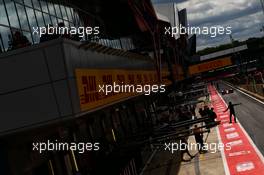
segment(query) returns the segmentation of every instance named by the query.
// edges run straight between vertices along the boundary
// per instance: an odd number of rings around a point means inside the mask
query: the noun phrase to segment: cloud
[[[189,0],[151,0],[152,2],[152,3],[156,4],[161,3],[179,3],[184,2]]]
[[[263,17],[263,14],[260,10],[260,12],[246,16],[241,17],[236,19],[237,20],[230,20],[233,22],[227,21],[221,25],[225,26],[229,25],[232,26],[232,35],[235,40],[245,40],[251,37],[259,37],[263,35],[260,31],[261,26]],[[222,44],[230,42],[229,36],[223,35],[218,35],[218,37],[214,38],[213,38],[206,36],[201,36],[201,35],[197,37],[197,42],[198,50],[199,50],[206,47],[216,46]]]
[[[197,26],[201,27],[206,26],[215,26],[220,25],[225,27],[230,26],[232,27],[232,36],[237,40],[244,40],[250,37],[258,37],[264,34],[259,30],[262,25],[264,20],[264,16],[262,12],[261,5],[259,0],[191,0],[179,1],[175,0],[174,2],[178,2],[177,5],[179,9],[187,8],[188,23],[192,26]],[[208,36],[201,36],[197,36],[197,43],[198,49],[204,48],[206,47],[215,46],[229,42],[230,42],[229,36],[224,35],[218,35],[215,39]],[[164,2],[170,2],[174,0],[157,0],[159,3]]]
[[[261,6],[258,4],[256,3],[252,4],[254,3],[250,4],[247,4],[247,6],[241,7],[237,10],[234,8],[228,8],[224,11],[220,9],[218,10],[218,9],[214,7],[209,9],[207,13],[206,10],[206,9],[201,10],[201,11],[196,13],[192,13],[192,10],[189,11],[187,7],[188,13],[188,17],[190,24],[195,25],[210,23],[218,23],[220,24],[225,22],[231,20],[254,14],[261,11]],[[210,5],[211,7],[213,6],[211,5]]]

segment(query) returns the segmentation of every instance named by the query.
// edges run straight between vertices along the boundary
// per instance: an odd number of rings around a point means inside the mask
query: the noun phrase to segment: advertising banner
[[[81,111],[85,111],[89,110],[109,104],[130,97],[140,94],[135,91],[135,87],[143,87],[150,86],[155,84],[159,85],[156,71],[129,70],[105,69],[76,69],[75,71],[80,102]],[[163,79],[161,84],[168,85],[172,83],[167,79],[169,71],[163,71],[162,74]],[[146,91],[143,88],[142,91]]]

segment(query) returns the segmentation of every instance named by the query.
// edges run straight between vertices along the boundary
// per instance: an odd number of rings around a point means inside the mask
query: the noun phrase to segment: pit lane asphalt
[[[236,106],[235,107],[236,116],[240,123],[244,128],[255,144],[263,156],[264,154],[264,105],[257,101],[249,97],[235,89],[234,88],[234,93],[223,95],[222,96],[226,103],[228,104],[229,100],[233,103],[242,103],[242,105]],[[230,89],[230,86],[227,85],[222,83],[219,83],[219,89]]]

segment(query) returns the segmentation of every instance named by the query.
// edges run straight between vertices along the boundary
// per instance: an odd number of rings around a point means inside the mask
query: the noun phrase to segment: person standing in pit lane
[[[232,114],[234,117],[235,124],[236,122],[237,124],[236,120],[236,116],[234,106],[240,105],[243,103],[233,104],[231,103],[233,102],[229,102],[228,107],[225,111],[222,112],[226,112],[229,108],[230,114],[230,123],[232,123]]]
[[[202,130],[200,127],[199,129],[197,125],[195,125],[193,131],[196,143],[197,143],[199,153],[202,154],[206,153],[207,151],[204,147],[203,134]]]
[[[214,108],[212,108],[208,110],[208,115],[210,118],[210,122],[215,122],[215,120],[217,117],[216,113],[214,112]]]
[[[217,81],[216,86],[216,88],[219,92],[219,83]]]

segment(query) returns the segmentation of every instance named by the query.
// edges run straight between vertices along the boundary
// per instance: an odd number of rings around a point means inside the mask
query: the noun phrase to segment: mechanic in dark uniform
[[[240,105],[243,103],[233,104],[231,103],[233,102],[229,102],[228,107],[225,111],[222,112],[226,112],[229,108],[230,114],[230,123],[232,123],[232,114],[234,117],[235,124],[236,122],[237,124],[236,120],[236,116],[234,106]]]
[[[199,149],[200,150],[198,150],[200,154],[203,154],[207,152],[207,151],[204,147],[203,134],[202,129],[197,127],[197,125],[195,125],[193,131],[196,142]]]

